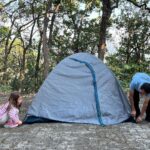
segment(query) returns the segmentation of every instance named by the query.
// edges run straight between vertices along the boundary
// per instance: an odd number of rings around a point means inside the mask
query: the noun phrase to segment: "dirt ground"
[[[80,124],[60,123],[49,123],[41,124],[25,125],[12,129],[6,129],[0,126],[0,150],[150,150],[150,123],[145,121],[140,124],[129,123],[125,123],[117,125],[103,127],[95,125]],[[22,106],[20,117],[23,119],[27,110],[27,109],[31,102],[33,95],[24,96],[24,102]],[[7,95],[0,94],[0,104],[9,96]]]

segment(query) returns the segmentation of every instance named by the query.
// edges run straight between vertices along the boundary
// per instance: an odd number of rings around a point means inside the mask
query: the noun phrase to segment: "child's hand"
[[[22,121],[18,121],[18,125],[22,125]]]
[[[142,117],[139,116],[136,120],[137,123],[141,123],[142,121]]]

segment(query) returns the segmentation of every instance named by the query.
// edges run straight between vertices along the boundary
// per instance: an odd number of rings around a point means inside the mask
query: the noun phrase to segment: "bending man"
[[[148,74],[144,73],[136,73],[132,78],[132,80],[130,84],[129,98],[131,106],[131,115],[136,118],[136,122],[138,123],[142,122],[145,112],[146,112],[146,116],[145,120],[149,121],[150,123],[150,76]],[[143,105],[140,111],[139,105],[140,97],[140,93],[143,97],[144,95],[144,100]]]

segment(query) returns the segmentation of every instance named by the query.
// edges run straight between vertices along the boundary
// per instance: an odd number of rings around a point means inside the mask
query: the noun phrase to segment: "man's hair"
[[[141,87],[140,89],[145,91],[147,94],[150,93],[150,83],[144,83]]]

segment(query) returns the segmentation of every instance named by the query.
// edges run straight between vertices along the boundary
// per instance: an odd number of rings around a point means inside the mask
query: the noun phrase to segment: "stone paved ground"
[[[141,124],[126,123],[112,126],[102,127],[101,126],[81,124],[53,123],[26,125],[21,126],[17,128],[11,129],[6,129],[0,126],[0,150],[57,150],[150,150],[150,123],[144,122]],[[30,99],[29,101],[25,101],[21,111],[21,117],[22,119],[26,111],[27,107],[30,103]]]

